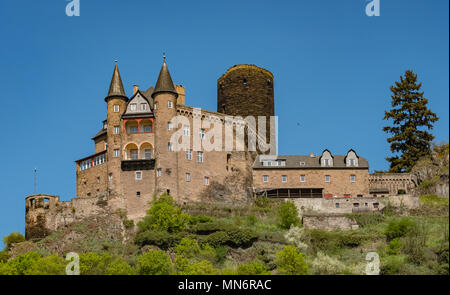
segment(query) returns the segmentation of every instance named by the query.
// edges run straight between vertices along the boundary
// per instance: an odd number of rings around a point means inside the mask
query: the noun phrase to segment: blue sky
[[[258,65],[271,71],[275,77],[275,110],[279,118],[279,150],[281,154],[300,154],[319,153],[326,147],[336,154],[342,154],[352,147],[370,162],[371,170],[388,169],[385,159],[390,153],[385,134],[381,130],[385,123],[381,120],[390,102],[390,86],[408,69],[415,70],[423,86],[430,107],[440,118],[433,131],[437,141],[448,141],[449,127],[449,2],[445,0],[381,0],[381,17],[368,17],[365,13],[366,0],[226,1],[155,1],[81,0],[81,17],[68,17],[65,13],[66,0],[33,1],[29,0],[0,0],[0,83],[1,95],[0,122],[2,127],[0,183],[0,237],[15,231],[24,232],[24,198],[33,192],[33,168],[38,168],[38,192],[59,195],[63,201],[75,197],[75,160],[93,153],[93,143],[90,139],[100,128],[106,113],[105,99],[114,65],[117,58],[127,95],[131,95],[133,83],[146,88],[155,83],[162,61],[162,52],[166,51],[168,64],[174,81],[185,86],[187,105],[216,110],[216,79],[231,66],[242,63]]]

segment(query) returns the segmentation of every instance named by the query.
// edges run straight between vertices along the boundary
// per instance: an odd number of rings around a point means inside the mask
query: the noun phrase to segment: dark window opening
[[[246,86],[247,84],[247,80],[245,79],[243,79],[243,85]]]
[[[138,191],[137,193],[136,191],[136,196],[139,198],[141,195],[142,194]]]

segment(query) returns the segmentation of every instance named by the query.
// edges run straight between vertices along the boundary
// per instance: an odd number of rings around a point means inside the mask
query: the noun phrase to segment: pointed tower
[[[121,155],[122,147],[122,138],[123,126],[121,126],[121,115],[125,112],[128,99],[125,93],[122,81],[116,60],[114,70],[108,93],[105,99],[107,106],[107,160],[108,188],[109,196],[111,197],[122,193],[120,190],[120,176],[122,153]],[[118,157],[114,155],[114,150],[119,150],[120,152]]]
[[[155,88],[152,94],[154,101],[154,108],[156,120],[155,125],[155,130],[156,134],[155,138],[156,164],[156,192],[158,195],[165,192],[169,192],[177,201],[178,191],[178,165],[177,152],[171,151],[171,145],[170,140],[172,135],[175,131],[176,125],[169,129],[169,123],[172,118],[176,116],[176,108],[178,95],[167,66],[164,55],[164,59]]]

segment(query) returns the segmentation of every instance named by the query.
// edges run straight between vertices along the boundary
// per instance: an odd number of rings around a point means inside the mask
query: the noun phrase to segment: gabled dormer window
[[[130,110],[132,111],[136,111],[137,107],[138,106],[134,103],[133,102],[130,106]]]
[[[141,109],[142,111],[146,111],[147,109],[147,104],[143,103],[141,105]]]

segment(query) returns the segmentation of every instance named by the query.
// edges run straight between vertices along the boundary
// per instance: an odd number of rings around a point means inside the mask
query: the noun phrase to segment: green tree
[[[179,274],[186,275],[214,275],[219,274],[219,270],[213,267],[212,263],[207,260],[203,260],[192,264],[188,266],[184,272],[183,272]]]
[[[117,258],[110,263],[107,268],[106,274],[109,275],[136,275],[137,271],[125,261],[123,259]]]
[[[155,199],[152,203],[151,208],[147,211],[147,215],[144,220],[138,223],[138,226],[141,232],[149,230],[159,230],[171,232],[178,232],[184,228],[188,223],[190,219],[189,215],[181,211],[181,208],[177,207],[174,201],[170,195],[162,194],[159,199]]]
[[[8,263],[6,263],[0,262],[0,275],[18,275],[17,270]]]
[[[391,240],[405,236],[408,232],[412,231],[417,225],[412,219],[405,217],[398,220],[393,220],[388,223],[388,225],[385,230],[385,235]]]
[[[187,258],[192,258],[200,253],[200,248],[196,240],[188,238],[183,238],[180,242],[175,248],[175,252],[177,255],[181,255]]]
[[[109,265],[113,260],[112,256],[106,253],[99,254],[92,252],[80,254],[80,275],[103,275],[107,274],[107,269]]]
[[[276,261],[278,273],[282,274],[291,275],[306,275],[308,272],[308,265],[306,264],[304,255],[295,247],[290,245],[289,246],[285,246],[283,250],[279,251],[276,255]]]
[[[240,275],[269,275],[272,273],[266,269],[265,265],[259,262],[255,261],[250,263],[238,265],[237,274]]]
[[[19,275],[24,275],[27,270],[37,261],[41,259],[41,255],[35,252],[28,252],[28,253],[20,255],[13,259],[9,261],[8,262],[7,264],[14,270],[14,274]]]
[[[417,75],[410,70],[406,70],[404,77],[400,76],[400,82],[395,82],[395,86],[391,86],[392,98],[391,104],[392,108],[390,111],[386,111],[383,120],[392,120],[392,126],[387,126],[382,129],[392,136],[387,139],[392,153],[400,153],[400,155],[395,155],[386,159],[390,164],[390,172],[409,172],[416,162],[422,157],[429,154],[432,140],[435,139],[433,135],[427,131],[433,129],[433,123],[437,121],[438,117],[427,108],[428,99],[424,98],[424,92],[420,91],[421,83],[417,83]]]
[[[23,242],[25,241],[25,237],[21,234],[17,232],[14,232],[9,235],[4,237],[3,240],[4,243],[6,247],[5,249],[10,249],[12,244],[17,243]]]
[[[64,259],[54,254],[55,255],[48,256],[37,260],[32,263],[29,268],[24,271],[24,275],[65,275],[66,263]]]
[[[287,201],[279,206],[278,211],[278,217],[280,222],[280,226],[285,229],[288,229],[293,225],[297,224],[299,221],[298,214],[298,210],[294,203],[290,201]]]
[[[5,263],[6,263],[9,257],[8,251],[6,250],[2,251],[0,251],[0,263],[4,262]]]
[[[172,267],[170,258],[165,251],[158,250],[151,250],[141,255],[137,259],[138,274],[143,275],[169,275]]]

